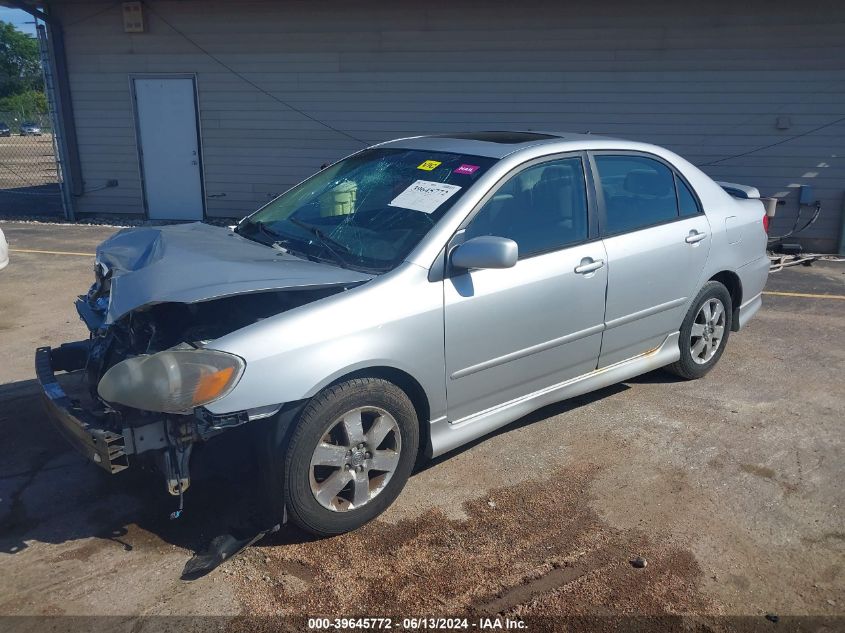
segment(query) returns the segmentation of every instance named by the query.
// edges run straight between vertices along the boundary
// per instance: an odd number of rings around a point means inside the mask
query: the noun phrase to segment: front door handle
[[[595,271],[603,267],[605,263],[604,260],[594,260],[589,257],[584,257],[579,264],[574,270],[575,273],[580,274],[587,274]]]
[[[699,242],[706,238],[707,234],[704,232],[699,232],[694,229],[693,228],[685,239],[685,242],[689,244],[694,244]]]

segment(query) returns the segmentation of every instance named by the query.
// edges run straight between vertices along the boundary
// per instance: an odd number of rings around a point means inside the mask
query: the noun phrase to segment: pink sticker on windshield
[[[472,174],[480,168],[477,165],[463,164],[454,170],[454,173],[461,174],[465,174],[467,175]]]

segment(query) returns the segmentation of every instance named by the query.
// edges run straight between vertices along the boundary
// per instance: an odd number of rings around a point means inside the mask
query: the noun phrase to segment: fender
[[[246,361],[246,368],[240,382],[227,396],[205,406],[211,413],[220,414],[295,401],[311,397],[324,387],[344,375],[371,367],[390,367],[410,375],[421,385],[428,399],[432,416],[445,414],[443,303],[441,283],[427,281],[427,270],[407,262],[391,272],[361,286],[263,320],[211,342],[207,347],[238,355]],[[406,297],[396,288],[413,288]],[[379,312],[379,319],[375,321],[370,313],[375,310]]]

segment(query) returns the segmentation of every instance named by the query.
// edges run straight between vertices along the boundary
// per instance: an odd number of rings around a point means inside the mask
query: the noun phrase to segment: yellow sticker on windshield
[[[422,170],[431,171],[438,167],[441,163],[440,161],[428,160],[418,166],[418,169]]]

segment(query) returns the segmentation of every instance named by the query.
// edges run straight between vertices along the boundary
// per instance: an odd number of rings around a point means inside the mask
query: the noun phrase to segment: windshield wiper
[[[293,224],[305,230],[319,239],[324,248],[330,253],[341,266],[346,267],[350,267],[349,263],[331,246],[334,246],[346,250],[344,246],[340,244],[327,235],[318,227],[302,221],[294,217],[288,217],[287,220]]]
[[[276,233],[271,230],[262,222],[249,222],[236,227],[235,232],[241,236],[246,237],[242,226],[247,227],[253,231],[262,235],[270,239],[270,243],[264,245],[274,246],[282,240],[283,236]]]
[[[253,240],[280,251],[309,259],[315,259],[313,255],[309,255],[301,251],[297,248],[291,248],[290,244],[291,238],[273,231],[267,227],[265,223],[261,222],[251,222],[247,225],[255,232],[269,239],[269,241],[259,240]],[[348,266],[344,259],[335,251],[331,248],[330,243],[334,243],[342,248],[342,245],[338,244],[320,231],[317,227],[313,227],[297,219],[292,219],[292,223],[308,231],[320,239],[324,248],[330,252],[336,260],[344,266]],[[243,231],[237,230],[240,235]]]

